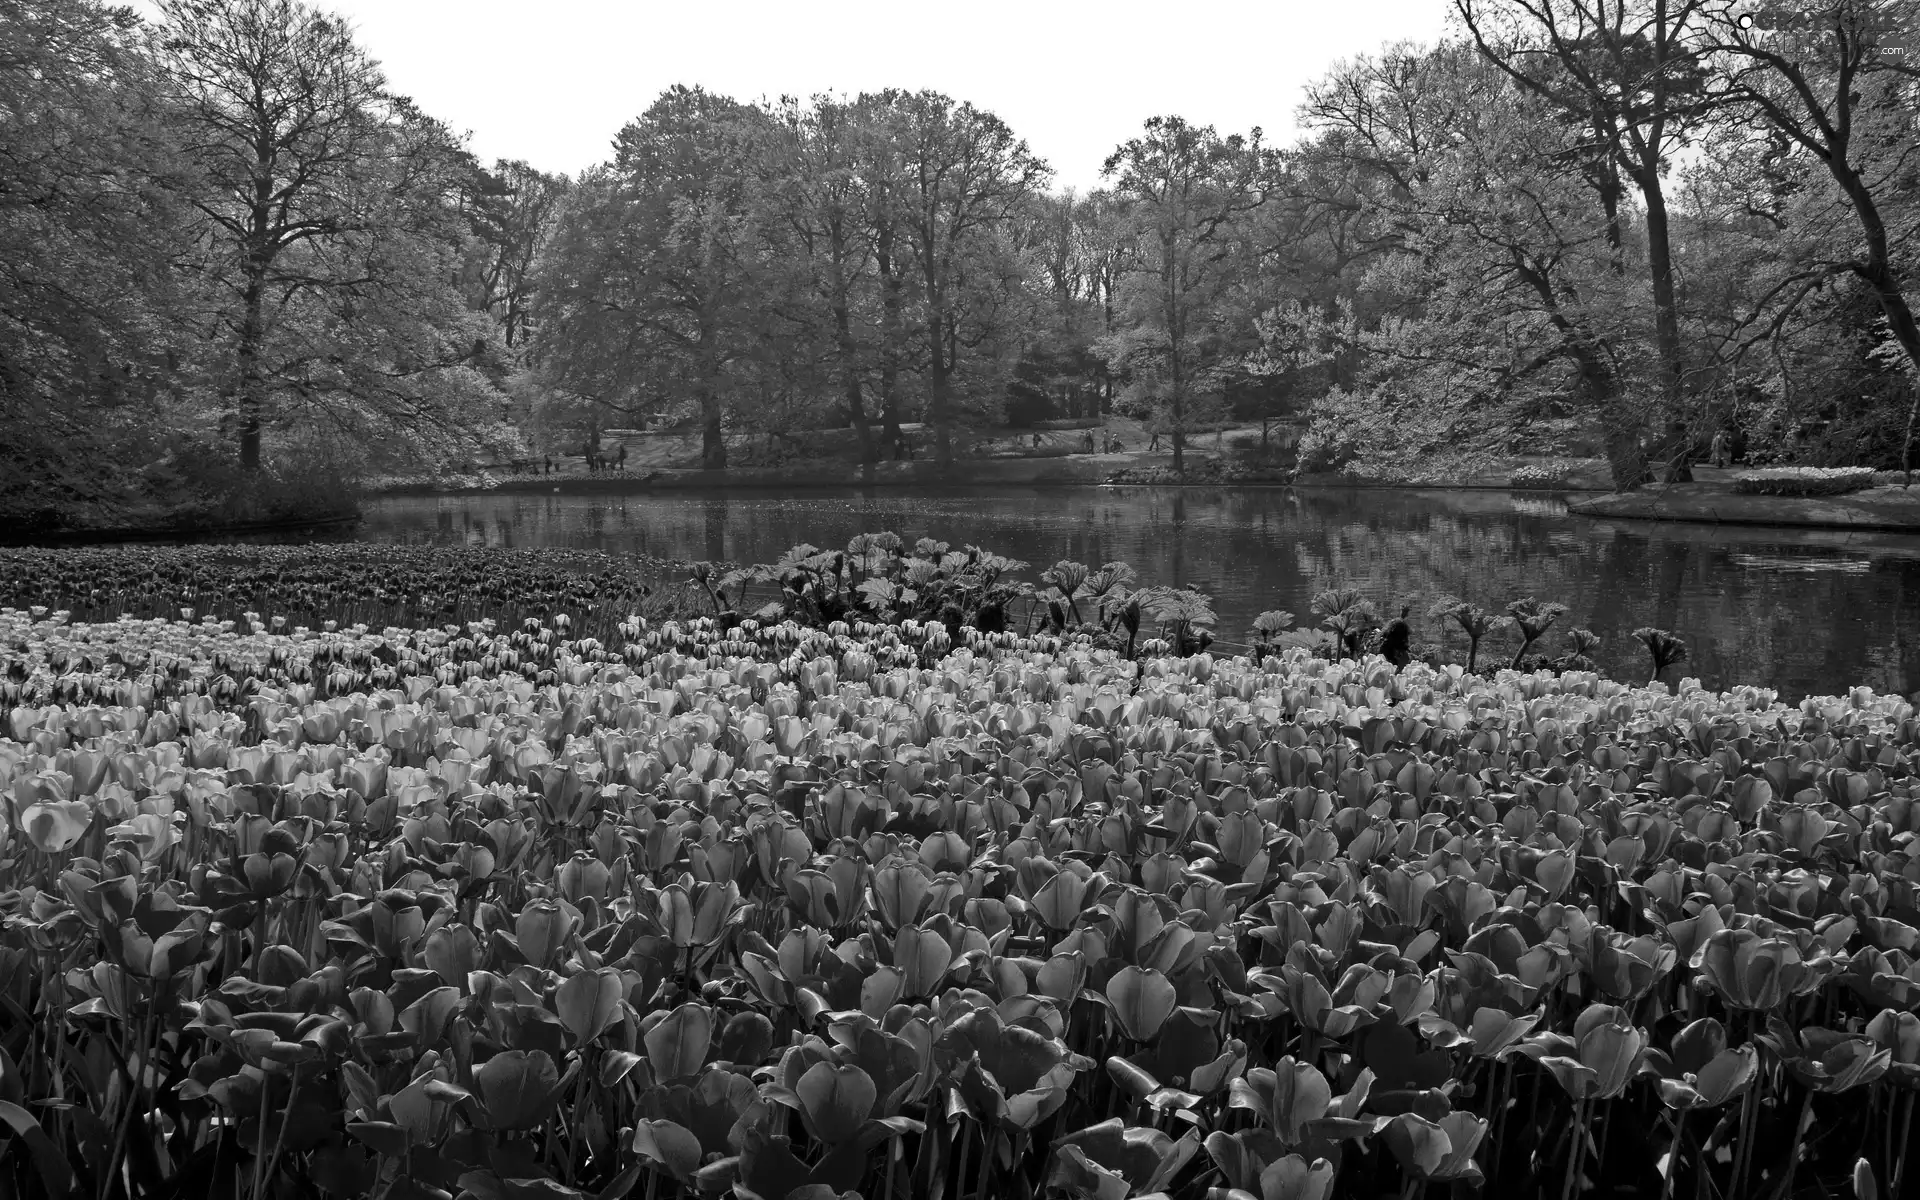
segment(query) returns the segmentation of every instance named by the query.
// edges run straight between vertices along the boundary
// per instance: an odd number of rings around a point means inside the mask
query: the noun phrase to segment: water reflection
[[[1640,669],[1642,653],[1630,635],[1641,624],[1678,630],[1693,648],[1691,669],[1712,686],[1762,681],[1791,696],[1861,684],[1905,692],[1920,686],[1920,537],[1602,522],[1572,516],[1553,498],[1502,493],[1365,490],[997,488],[943,490],[913,495],[852,489],[780,493],[752,490],[597,496],[559,494],[387,499],[370,506],[361,537],[395,541],[456,541],[505,546],[577,546],[678,558],[765,562],[801,540],[831,547],[869,529],[982,545],[1041,566],[1058,559],[1130,562],[1145,580],[1200,586],[1214,593],[1224,636],[1238,639],[1255,613],[1276,606],[1305,615],[1312,593],[1335,582],[1360,587],[1386,612],[1448,592],[1492,607],[1528,592],[1568,604],[1567,624],[1586,624],[1604,637],[1603,656],[1623,673]],[[1440,633],[1422,627],[1417,641]]]

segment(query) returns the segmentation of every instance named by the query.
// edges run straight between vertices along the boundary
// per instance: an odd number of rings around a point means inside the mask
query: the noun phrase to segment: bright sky
[[[1152,115],[1173,114],[1229,132],[1260,125],[1272,141],[1290,138],[1302,88],[1338,59],[1372,51],[1395,39],[1434,41],[1443,30],[1451,0],[1218,0],[1214,3],[1058,0],[574,0],[317,0],[317,5],[348,17],[395,87],[457,130],[470,131],[472,149],[484,159],[521,158],[544,170],[573,173],[607,158],[614,133],[668,85],[690,83],[746,101],[770,95],[931,88],[992,110],[1055,168],[1055,187],[1091,188],[1106,155]]]

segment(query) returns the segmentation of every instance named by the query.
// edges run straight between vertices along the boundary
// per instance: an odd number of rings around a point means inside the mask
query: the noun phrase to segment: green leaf
[[[27,1110],[12,1102],[0,1101],[0,1117],[26,1144],[34,1159],[47,1193],[55,1197],[66,1197],[74,1185],[73,1172],[65,1157],[33,1116]]]

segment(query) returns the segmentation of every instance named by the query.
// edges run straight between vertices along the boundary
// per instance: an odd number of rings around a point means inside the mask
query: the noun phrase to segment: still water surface
[[[1645,655],[1630,631],[1646,624],[1678,632],[1692,647],[1687,673],[1716,688],[1751,682],[1779,689],[1786,700],[1861,684],[1905,693],[1920,688],[1920,536],[1598,521],[1571,515],[1557,498],[1487,491],[1100,488],[995,488],[903,492],[853,489],[675,491],[626,495],[521,494],[386,498],[368,505],[360,536],[368,540],[594,548],[684,559],[768,562],[799,541],[836,548],[858,533],[879,530],[980,545],[1041,568],[1064,557],[1095,565],[1119,559],[1134,566],[1143,581],[1196,586],[1214,595],[1221,638],[1240,642],[1253,615],[1277,606],[1305,617],[1314,591],[1337,584],[1360,587],[1384,613],[1412,603],[1417,643],[1448,636],[1423,617],[1433,598],[1445,592],[1494,608],[1526,593],[1570,607],[1560,627],[1587,626],[1603,637],[1601,659],[1622,678],[1645,669]]]

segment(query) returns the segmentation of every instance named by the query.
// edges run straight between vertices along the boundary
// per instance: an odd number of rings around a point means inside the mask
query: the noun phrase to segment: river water
[[[1444,592],[1493,608],[1526,594],[1568,605],[1560,629],[1584,625],[1602,636],[1601,659],[1620,678],[1646,671],[1646,656],[1630,632],[1646,624],[1674,631],[1688,641],[1692,658],[1683,672],[1718,688],[1747,682],[1775,688],[1787,699],[1862,685],[1908,693],[1920,687],[1920,536],[1607,521],[1574,516],[1554,497],[1494,491],[1232,488],[994,488],[905,491],[853,489],[667,491],[626,495],[512,494],[386,498],[367,504],[362,539],[591,548],[672,558],[763,562],[804,541],[828,549],[868,530],[976,544],[1042,568],[1059,559],[1131,563],[1143,582],[1199,587],[1213,595],[1222,639],[1240,642],[1253,615],[1267,608],[1285,608],[1307,619],[1313,592],[1335,584],[1359,587],[1387,614],[1412,603],[1416,643],[1454,636],[1423,617],[1433,599]]]

